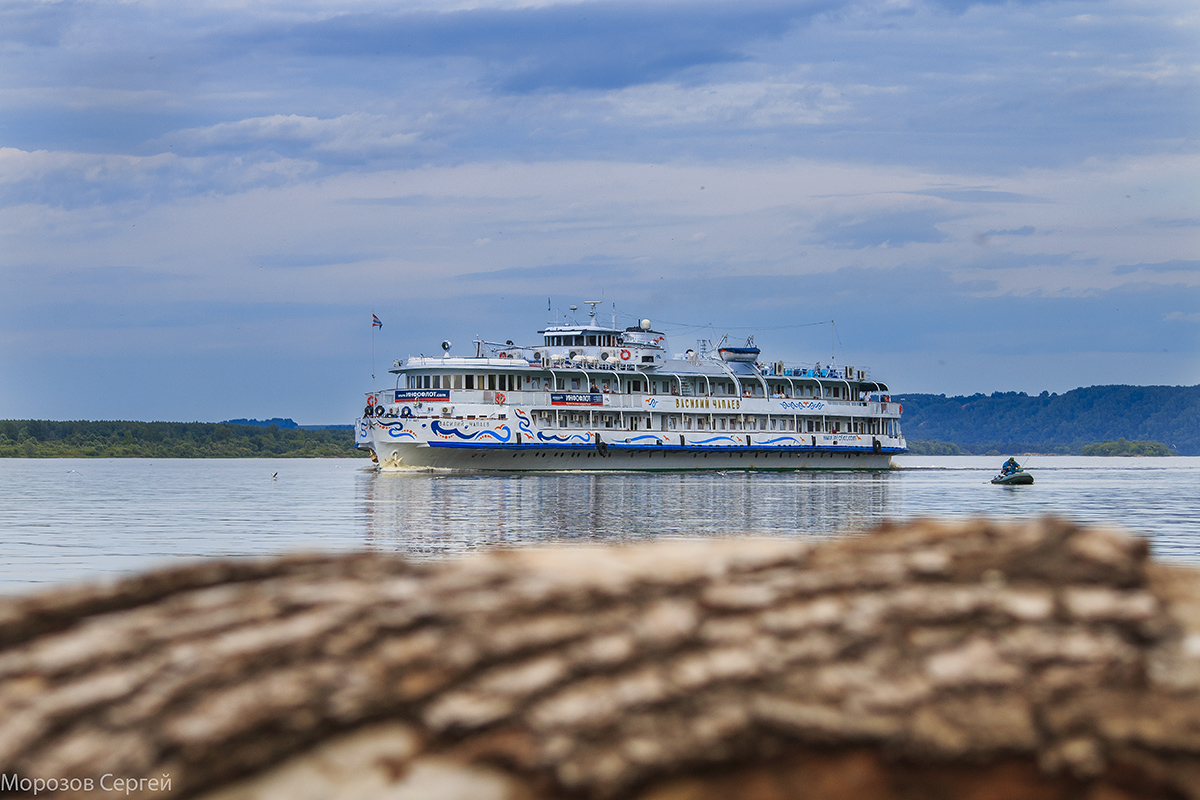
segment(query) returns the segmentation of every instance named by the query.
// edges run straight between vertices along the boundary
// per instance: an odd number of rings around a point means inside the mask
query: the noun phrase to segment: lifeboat
[[[732,362],[753,363],[757,361],[761,351],[754,343],[753,337],[748,337],[745,346],[735,346],[723,345],[718,347],[718,352],[721,358],[727,362]]]

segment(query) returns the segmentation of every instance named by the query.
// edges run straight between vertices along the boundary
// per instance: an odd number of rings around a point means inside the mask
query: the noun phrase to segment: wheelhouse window
[[[464,388],[468,390],[473,390],[475,387],[474,375],[470,374],[464,376]]]

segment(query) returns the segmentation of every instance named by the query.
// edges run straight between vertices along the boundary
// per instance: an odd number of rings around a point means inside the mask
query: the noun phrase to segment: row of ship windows
[[[573,391],[641,393],[648,390],[653,395],[662,394],[679,395],[679,384],[676,380],[648,381],[637,379],[605,379],[585,386],[580,378],[558,378],[552,389],[552,379],[517,375],[490,374],[484,375],[462,374],[444,375],[407,375],[405,388],[511,391],[525,390],[532,391]],[[852,399],[851,389],[837,385],[827,386],[823,395],[819,386],[804,385],[795,387],[794,397],[825,397],[835,399]],[[714,381],[707,388],[703,382],[684,384],[691,393],[702,396],[710,386],[712,396],[737,396],[737,386],[734,382]],[[771,387],[771,396],[779,398],[793,398],[792,387],[777,384]],[[744,383],[742,396],[764,396],[761,384]]]
[[[476,375],[470,374],[434,375],[407,375],[406,388],[445,389],[505,391],[516,391],[521,385],[521,375],[498,374]],[[540,388],[538,379],[532,379],[525,377],[525,385],[527,389],[534,390]],[[546,383],[548,388],[549,382],[547,378]]]
[[[620,344],[617,335],[603,334],[601,335],[549,335],[545,336],[545,346],[586,346],[615,347]]]
[[[723,431],[727,430],[796,432],[807,433],[847,433],[877,435],[898,435],[898,427],[895,420],[881,419],[768,417],[747,415],[743,417],[698,415],[661,415],[658,427],[663,431]],[[595,428],[637,430],[652,430],[651,416],[604,413],[592,415],[585,412],[557,412],[542,411],[535,415],[542,427],[573,428]]]

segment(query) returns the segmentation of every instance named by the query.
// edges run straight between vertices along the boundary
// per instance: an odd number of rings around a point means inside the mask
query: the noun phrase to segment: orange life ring
[[[623,349],[620,353],[621,360],[626,361],[631,358],[631,353],[628,349]]]
[[[505,352],[500,352],[498,355],[499,358],[508,358],[508,354]]]
[[[376,396],[372,395],[368,397],[367,402],[368,406],[372,406],[376,405],[377,401]]]
[[[504,404],[506,400],[505,394],[501,392],[497,392],[494,397],[497,404]]]

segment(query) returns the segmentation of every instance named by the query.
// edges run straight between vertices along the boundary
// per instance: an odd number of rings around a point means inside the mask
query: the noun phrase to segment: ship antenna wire
[[[833,334],[837,342],[840,342],[840,335],[836,331],[835,321],[831,320],[830,322]],[[843,351],[845,351],[845,347],[844,343],[841,343],[843,347]]]

